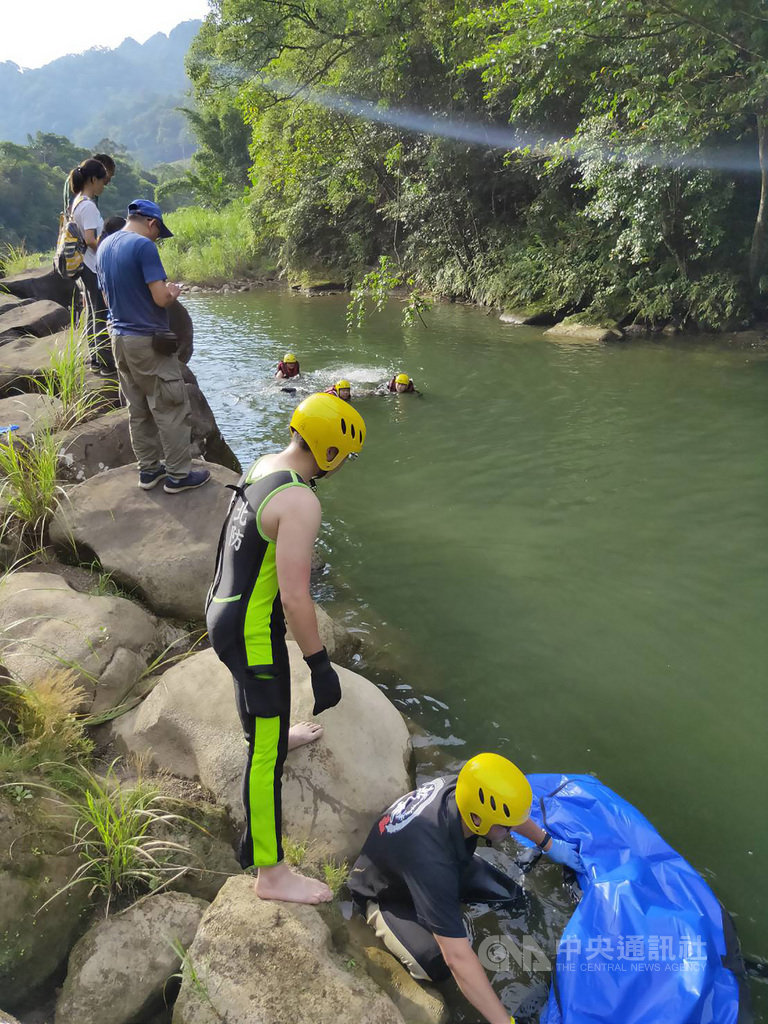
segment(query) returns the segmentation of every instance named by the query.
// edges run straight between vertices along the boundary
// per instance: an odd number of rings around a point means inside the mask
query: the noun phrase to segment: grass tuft
[[[60,491],[56,478],[58,456],[56,442],[50,431],[42,431],[35,435],[31,444],[14,441],[10,435],[0,438],[0,476],[4,477],[0,486],[0,497],[5,505],[0,532],[0,540],[9,528],[15,527],[26,540],[34,539],[41,546],[46,524],[53,514],[57,504],[56,496]]]
[[[66,804],[67,814],[73,810],[77,817],[70,848],[78,854],[81,863],[68,882],[51,900],[76,885],[89,885],[89,896],[97,893],[106,898],[106,913],[115,898],[135,900],[140,895],[166,888],[189,870],[191,854],[187,846],[158,835],[160,830],[178,823],[198,827],[192,820],[171,811],[172,800],[161,795],[158,787],[140,778],[130,785],[122,784],[118,778],[115,760],[102,780],[85,769],[80,769],[80,789]]]
[[[68,429],[92,417],[104,408],[104,392],[111,388],[116,389],[117,385],[105,380],[100,388],[95,390],[89,388],[87,363],[88,341],[83,318],[76,320],[73,305],[70,324],[64,344],[55,347],[51,353],[48,367],[44,369],[40,380],[35,382],[42,393],[59,400],[61,406],[56,425],[58,429]]]
[[[79,762],[90,754],[92,745],[76,715],[84,694],[77,682],[77,675],[72,669],[54,670],[33,688],[19,681],[6,678],[0,686],[0,783],[9,784],[37,776],[68,789]]]
[[[308,840],[296,841],[283,837],[283,847],[284,857],[288,864],[296,868],[301,868],[305,861],[309,846]]]
[[[325,860],[322,865],[323,876],[326,883],[332,891],[334,898],[338,895],[349,874],[349,863],[345,860],[339,863],[330,858]]]
[[[0,277],[11,276],[33,269],[38,269],[46,265],[50,266],[53,259],[53,253],[29,253],[23,241],[20,245],[16,246],[5,242],[0,249]]]

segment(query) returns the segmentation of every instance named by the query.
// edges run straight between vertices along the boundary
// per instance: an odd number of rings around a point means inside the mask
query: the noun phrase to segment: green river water
[[[278,290],[185,299],[197,326],[193,367],[228,440],[244,463],[283,444],[295,399],[270,381],[275,363],[289,348],[299,355],[306,390],[320,390],[345,375],[359,392],[402,368],[412,375],[425,397],[359,398],[369,435],[361,458],[318,489],[324,508],[323,549],[329,565],[319,590],[330,611],[370,638],[359,665],[414,721],[418,777],[453,768],[478,750],[499,750],[528,771],[593,772],[641,810],[670,842],[703,873],[735,918],[746,953],[768,958],[766,670],[768,659],[768,353],[730,346],[723,340],[692,338],[599,346],[552,341],[537,328],[511,327],[474,308],[445,304],[428,313],[428,327],[402,328],[397,302],[352,335],[344,331],[344,297],[305,298]],[[361,744],[375,722],[360,722]],[[766,986],[754,985],[759,1004]]]

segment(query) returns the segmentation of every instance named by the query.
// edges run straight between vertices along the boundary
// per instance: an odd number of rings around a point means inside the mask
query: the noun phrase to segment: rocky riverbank
[[[68,287],[54,276],[39,272],[6,281],[0,309],[0,424],[20,427],[4,437],[6,448],[32,452],[44,433],[56,444],[56,502],[31,533],[19,526],[8,486],[2,498],[4,575],[0,583],[0,788],[0,1020],[39,1024],[215,1024],[359,1022],[382,1024],[444,1020],[443,1000],[417,985],[365,929],[345,920],[338,902],[322,909],[260,902],[232,852],[240,818],[240,776],[246,752],[227,672],[204,642],[203,606],[221,524],[239,468],[191,370],[185,377],[192,401],[196,454],[212,469],[213,483],[180,499],[138,489],[125,411],[99,378],[87,379],[89,400],[77,422],[61,427],[65,396],[38,393],[54,355],[71,343]],[[325,876],[337,889],[379,809],[410,788],[411,739],[403,718],[376,686],[348,668],[356,646],[347,632],[318,608],[322,637],[339,670],[345,699],[322,717],[323,739],[288,754],[282,807],[289,859]],[[312,699],[309,674],[296,644],[290,641],[294,722],[309,717]]]

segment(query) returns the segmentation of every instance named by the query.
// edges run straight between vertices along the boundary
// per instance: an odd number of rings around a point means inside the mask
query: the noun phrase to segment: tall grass
[[[29,445],[14,441],[11,434],[0,437],[0,500],[4,505],[2,522],[0,526],[0,539],[14,526],[23,540],[41,542],[46,525],[55,510],[57,502],[56,497],[60,489],[56,482],[58,447],[50,431],[42,431],[33,437],[33,443]]]
[[[53,253],[28,253],[24,241],[17,246],[5,242],[0,248],[0,277],[10,276],[30,270],[39,268],[51,264],[53,260]]]
[[[104,390],[109,387],[117,390],[116,382],[109,383],[106,379],[97,391],[89,388],[86,358],[88,350],[88,338],[85,332],[83,317],[78,324],[72,307],[70,326],[63,344],[55,346],[50,356],[48,367],[43,370],[38,386],[43,393],[59,400],[62,406],[56,424],[59,429],[67,429],[88,419],[104,408]]]
[[[258,270],[259,262],[255,236],[249,218],[245,201],[237,200],[220,210],[215,210],[198,207],[184,207],[168,215],[165,219],[175,236],[163,242],[161,254],[164,266],[169,278],[191,283],[221,285],[239,277],[247,277]]]
[[[80,771],[81,784],[78,793],[63,805],[65,818],[74,811],[77,820],[72,833],[71,849],[78,854],[80,864],[68,882],[55,896],[77,885],[88,885],[90,896],[97,893],[106,898],[106,913],[115,898],[134,899],[143,894],[165,888],[189,871],[191,854],[188,847],[158,834],[166,827],[180,823],[201,829],[194,821],[170,810],[172,800],[161,795],[158,788],[140,777],[130,785],[120,783],[114,761],[102,780],[86,769]]]
[[[16,785],[33,777],[51,782],[58,788],[68,788],[76,766],[91,753],[92,745],[75,713],[83,698],[83,690],[77,683],[77,675],[72,669],[54,670],[33,688],[20,681],[7,678],[0,683],[0,785]]]

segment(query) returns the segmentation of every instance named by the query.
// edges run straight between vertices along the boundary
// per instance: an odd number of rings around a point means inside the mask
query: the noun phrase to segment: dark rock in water
[[[70,312],[63,306],[50,300],[46,299],[19,305],[0,314],[0,345],[30,335],[41,337],[63,330],[70,322]]]
[[[70,306],[77,284],[72,280],[66,280],[50,269],[43,269],[28,271],[7,277],[2,279],[2,286],[13,295],[23,299],[49,300],[66,307]]]
[[[347,285],[343,282],[324,282],[306,286],[301,288],[302,293],[309,296],[313,296],[325,294],[334,294],[347,291]]]
[[[237,458],[223,437],[216,422],[215,418],[192,370],[182,363],[183,375],[191,405],[192,417],[192,432],[193,454],[198,454],[206,460],[240,473],[242,468]]]
[[[543,326],[554,324],[556,317],[555,313],[551,310],[543,307],[527,307],[518,309],[506,310],[499,317],[500,322],[513,325],[520,325]]]

